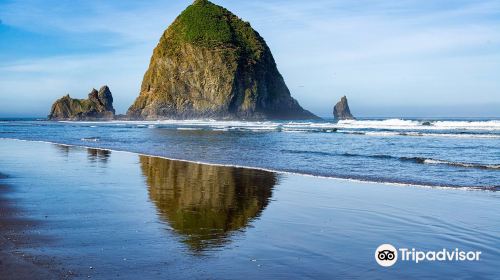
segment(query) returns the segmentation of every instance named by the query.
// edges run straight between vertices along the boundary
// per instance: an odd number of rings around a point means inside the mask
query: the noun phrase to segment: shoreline
[[[76,147],[123,153],[127,153],[136,155],[181,162],[220,167],[227,167],[247,169],[270,172],[278,174],[291,175],[296,175],[308,177],[319,178],[349,182],[387,185],[395,187],[412,187],[428,189],[443,190],[479,191],[490,192],[496,192],[499,186],[475,187],[456,186],[434,185],[426,184],[408,183],[388,182],[384,182],[354,178],[348,178],[328,176],[317,175],[295,172],[278,170],[249,166],[225,164],[221,164],[173,158],[163,156],[147,154],[122,150],[81,145],[61,143],[41,140],[29,140],[14,138],[0,137],[0,140],[9,140],[27,142],[52,144],[70,147]]]

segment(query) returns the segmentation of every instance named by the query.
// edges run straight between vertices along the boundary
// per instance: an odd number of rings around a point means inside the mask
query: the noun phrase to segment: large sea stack
[[[88,99],[74,99],[69,96],[69,94],[56,101],[52,106],[51,111],[48,117],[49,120],[112,120],[115,115],[115,110],[113,107],[113,98],[108,86],[102,86],[99,91],[93,89],[88,95]]]
[[[350,110],[346,96],[343,96],[339,102],[335,105],[333,112],[334,118],[338,120],[353,120],[355,119],[353,115],[351,114]]]
[[[303,109],[291,95],[279,71],[269,48],[264,40],[251,26],[224,8],[205,0],[197,0],[179,15],[169,28],[165,31],[153,53],[149,67],[143,78],[140,95],[129,109],[127,115],[133,119],[178,119],[201,118],[230,119],[309,119],[318,117]]]

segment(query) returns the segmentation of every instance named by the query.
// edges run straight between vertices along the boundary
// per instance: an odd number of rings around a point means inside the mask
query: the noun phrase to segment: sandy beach
[[[1,181],[8,177],[0,173],[0,272],[1,270],[0,279],[65,279],[66,277],[62,271],[58,271],[55,263],[51,257],[45,256],[39,258],[25,254],[20,248],[25,245],[34,247],[42,244],[45,240],[38,238],[29,232],[36,230],[36,222],[25,217],[22,217],[22,213],[16,207],[15,202],[5,198],[12,189],[6,185],[2,185]]]
[[[279,173],[250,169],[215,166],[175,161],[131,153],[13,140],[0,140],[0,172],[4,174],[0,180],[0,266],[2,279],[166,279],[221,279],[248,278],[268,279],[295,278],[326,279],[336,278],[409,279],[431,278],[435,275],[450,279],[492,279],[500,277],[496,265],[500,259],[500,213],[497,209],[500,196],[497,192],[415,187],[358,182]],[[473,262],[399,262],[391,268],[379,267],[374,258],[375,249],[384,242],[400,247],[436,250],[445,248],[482,251],[481,260]]]

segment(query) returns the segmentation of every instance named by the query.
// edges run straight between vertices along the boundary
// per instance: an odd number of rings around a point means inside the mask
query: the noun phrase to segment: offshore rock
[[[115,114],[115,110],[113,107],[113,99],[112,94],[108,87],[109,86],[102,86],[99,91],[93,89],[89,94],[87,99],[74,99],[69,96],[69,94],[56,101],[52,106],[50,114],[48,116],[48,120],[112,120]]]
[[[126,114],[132,119],[188,119],[203,118],[226,119],[312,119],[317,117],[301,107],[291,94],[278,70],[274,59],[269,48],[264,40],[251,26],[224,8],[205,0],[197,0],[179,15],[162,36],[152,55],[149,67],[144,76],[140,94]]]
[[[353,120],[355,119],[353,115],[351,114],[350,110],[346,96],[343,96],[339,102],[335,105],[333,112],[334,118],[337,120]]]

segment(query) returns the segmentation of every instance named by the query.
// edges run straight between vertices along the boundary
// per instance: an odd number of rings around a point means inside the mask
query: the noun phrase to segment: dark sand
[[[0,170],[10,177],[2,179],[0,198],[1,253],[0,278],[5,279],[55,279],[59,278],[94,279],[382,279],[500,279],[498,264],[500,260],[500,193],[494,192],[438,189],[353,182],[238,168],[212,166],[168,160],[129,153],[0,139]],[[483,251],[481,262],[471,263],[398,263],[392,268],[382,268],[374,261],[374,249],[382,243],[390,243],[398,247],[429,249],[456,248]]]
[[[17,279],[23,280],[26,279],[65,279],[71,275],[60,270],[53,258],[46,256],[39,258],[26,254],[22,251],[24,246],[29,246],[34,247],[49,241],[45,239],[30,234],[36,227],[36,222],[30,220],[21,216],[20,210],[16,208],[15,203],[5,197],[13,189],[1,184],[3,180],[8,177],[0,172],[0,273],[0,279],[12,280]]]
[[[63,279],[65,278],[64,274],[56,271],[56,265],[47,257],[45,257],[40,260],[26,255],[17,249],[14,243],[3,237],[4,234],[2,229],[0,240],[0,279],[56,279]],[[24,238],[24,236],[20,236],[19,238]]]

